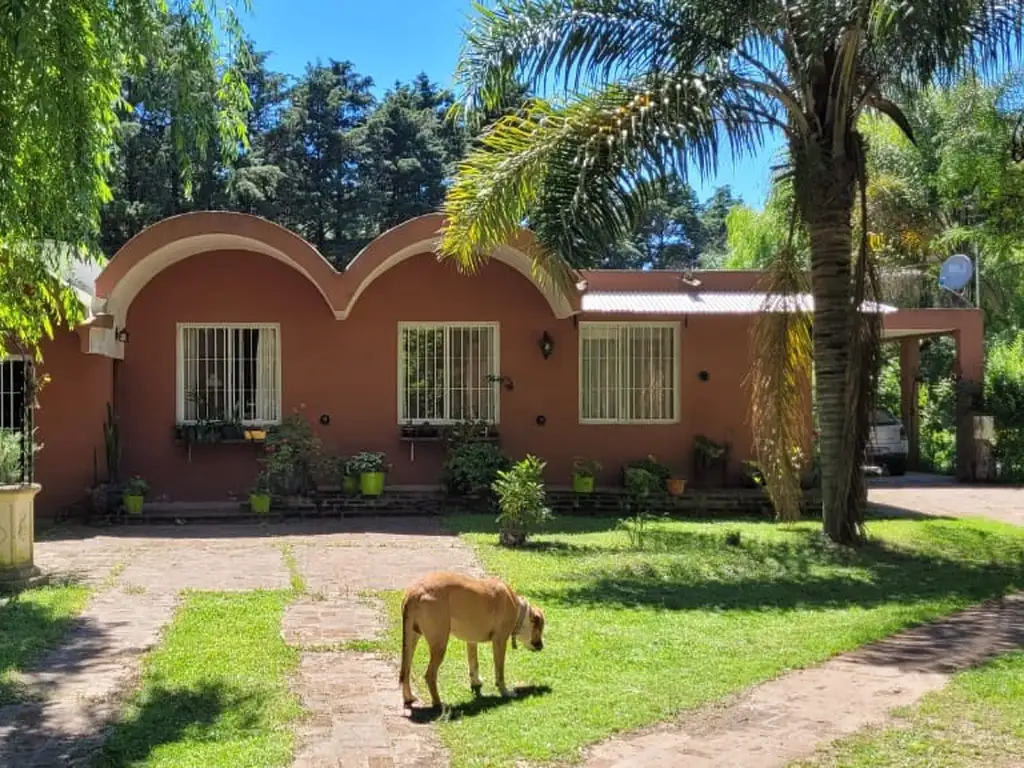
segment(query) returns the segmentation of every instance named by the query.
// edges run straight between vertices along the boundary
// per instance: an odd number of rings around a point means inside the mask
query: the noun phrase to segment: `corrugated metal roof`
[[[704,291],[682,292],[595,292],[583,293],[581,307],[583,312],[602,314],[758,314],[765,311],[788,311],[809,312],[813,311],[814,300],[810,294],[786,295],[755,292],[718,292]],[[896,307],[866,301],[863,308],[867,311],[887,313],[896,311]]]

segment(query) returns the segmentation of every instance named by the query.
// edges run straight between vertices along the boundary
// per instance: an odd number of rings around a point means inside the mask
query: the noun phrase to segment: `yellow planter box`
[[[34,564],[34,499],[42,487],[37,484],[0,486],[0,589],[18,586],[40,573]]]

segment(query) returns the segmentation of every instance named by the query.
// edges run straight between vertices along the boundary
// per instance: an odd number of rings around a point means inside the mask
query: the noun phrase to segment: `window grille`
[[[34,371],[31,361],[21,358],[2,358],[0,362],[0,429],[19,433],[22,444],[21,453],[21,477],[24,482],[32,482],[34,475],[34,452],[31,447],[34,429]]]
[[[183,324],[179,326],[178,405],[178,421],[185,423],[203,421],[237,421],[249,425],[271,424],[281,422],[281,375],[280,330],[278,325],[201,325]]]
[[[579,327],[580,349],[580,423],[665,423],[678,421],[679,391],[678,324],[626,323],[582,322]]]
[[[498,375],[498,326],[494,324],[399,324],[399,422],[442,424],[466,420],[481,420],[493,423],[498,422],[498,388],[492,378]]]

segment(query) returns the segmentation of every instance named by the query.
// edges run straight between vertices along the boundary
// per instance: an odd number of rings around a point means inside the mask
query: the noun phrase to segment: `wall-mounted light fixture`
[[[540,338],[539,344],[542,355],[546,359],[550,357],[553,352],[554,346],[554,340],[546,330]]]
[[[130,336],[129,331],[125,328],[116,328],[115,331],[115,340],[123,344],[129,343]]]

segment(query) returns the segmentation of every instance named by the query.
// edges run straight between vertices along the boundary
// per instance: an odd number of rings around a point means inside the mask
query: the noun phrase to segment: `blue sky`
[[[332,58],[352,61],[360,73],[373,78],[378,94],[382,94],[397,80],[407,81],[422,71],[441,85],[448,87],[461,46],[461,32],[472,9],[469,0],[252,0],[252,11],[243,17],[245,28],[260,49],[274,52],[268,63],[273,70],[299,75],[310,60]],[[737,163],[725,158],[716,178],[703,182],[696,176],[690,180],[703,198],[719,184],[728,184],[749,204],[760,206],[768,190],[769,172],[779,140],[775,139],[774,144],[754,158]]]

